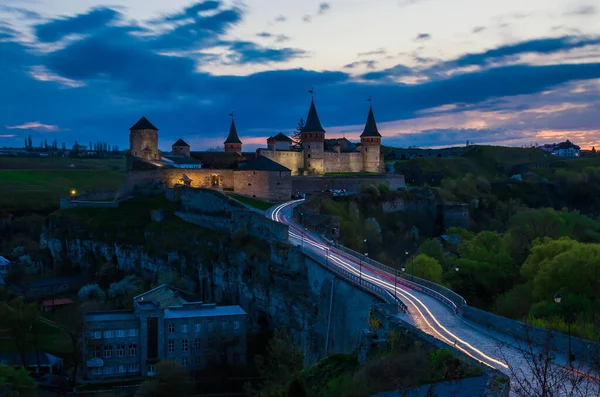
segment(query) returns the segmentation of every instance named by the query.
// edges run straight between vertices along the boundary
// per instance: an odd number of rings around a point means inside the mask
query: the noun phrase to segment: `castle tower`
[[[378,173],[381,172],[381,158],[380,154],[381,142],[381,136],[378,131],[371,104],[370,106],[368,116],[363,132],[360,136],[361,142],[361,146],[360,146],[363,159],[363,172],[374,172]]]
[[[238,136],[235,124],[233,119],[232,119],[228,136],[224,143],[224,151],[227,152],[241,153],[242,149],[242,143]]]
[[[304,158],[304,172],[310,174],[324,174],[324,151],[325,131],[321,125],[313,98],[309,110],[304,128],[301,131],[301,141]]]
[[[188,157],[190,157],[190,145],[185,142],[184,140],[180,139],[178,139],[172,146],[172,154]]]
[[[158,129],[144,117],[143,117],[130,128],[130,154],[133,156],[142,158],[148,160],[160,160],[161,156],[158,147]]]

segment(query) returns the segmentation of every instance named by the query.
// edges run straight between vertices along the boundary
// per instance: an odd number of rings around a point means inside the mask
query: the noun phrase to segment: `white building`
[[[556,144],[552,152],[553,156],[564,157],[580,157],[580,147],[567,140],[567,141]]]

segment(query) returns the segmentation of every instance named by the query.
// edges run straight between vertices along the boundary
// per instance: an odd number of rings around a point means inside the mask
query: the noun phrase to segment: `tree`
[[[261,376],[268,378],[257,390],[248,388],[247,395],[258,397],[272,397],[285,395],[288,382],[299,374],[303,367],[304,357],[303,353],[291,339],[284,329],[277,329],[268,343],[265,356],[256,355],[255,359],[257,368]]]
[[[177,271],[171,270],[171,271],[160,273],[158,280],[158,285],[166,284],[170,286],[174,287],[187,292],[194,292],[194,282],[186,278],[179,275]]]
[[[27,146],[29,150],[32,150],[33,148],[32,138],[30,134],[27,139],[28,139],[28,146]]]
[[[439,240],[435,239],[427,239],[419,246],[418,251],[420,254],[424,254],[439,261],[441,264],[444,260],[444,250],[442,245]]]
[[[54,139],[52,143],[52,147],[53,151],[56,151],[58,148],[58,144],[56,139]]]
[[[438,283],[442,283],[442,272],[443,272],[441,264],[437,260],[424,254],[420,254],[410,261],[406,267],[406,272],[411,275]]]
[[[37,320],[35,307],[35,303],[31,304],[26,303],[21,296],[7,303],[7,302],[0,303],[0,318],[4,319],[6,324],[8,334],[12,341],[21,359],[23,365],[26,366],[26,355],[29,344],[29,333],[33,322]]]
[[[34,380],[26,369],[22,368],[13,368],[0,363],[0,392],[3,392],[2,396],[9,397],[33,397],[37,395],[36,390],[37,386]]]
[[[62,151],[66,151],[66,144],[67,143],[63,142],[61,144],[61,149]]]
[[[302,130],[305,126],[305,122],[303,118],[301,118],[298,122],[296,127],[293,133],[292,138],[293,142],[292,146],[297,148],[300,147],[301,143],[301,134]]]
[[[161,361],[156,366],[156,376],[146,380],[140,385],[135,395],[137,397],[168,397],[172,396],[183,397],[194,395],[194,383],[191,379],[188,371],[179,363],[175,361]]]
[[[127,308],[131,306],[133,297],[143,291],[143,282],[134,275],[129,275],[121,280],[110,285],[108,295],[113,304],[119,308]]]
[[[78,293],[78,297],[84,301],[96,300],[103,301],[105,300],[106,296],[105,292],[100,288],[98,284],[87,284],[80,289]]]

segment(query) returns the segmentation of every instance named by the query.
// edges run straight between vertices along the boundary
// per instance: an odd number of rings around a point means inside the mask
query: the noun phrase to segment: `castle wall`
[[[378,173],[382,171],[381,151],[380,146],[380,138],[361,138],[361,152],[363,159],[363,170],[366,172],[373,172]]]
[[[190,157],[190,147],[188,146],[172,146],[172,153],[175,155]]]
[[[304,171],[311,175],[317,174],[317,175],[325,173],[325,164],[324,157],[325,153],[324,148],[324,144],[323,140],[312,139],[308,140],[302,142],[303,150],[302,152],[304,157]]]
[[[234,174],[234,190],[236,193],[258,198],[269,201],[285,201],[290,199],[292,190],[291,176],[289,171],[263,171],[237,170]]]
[[[129,193],[149,191],[153,192],[160,191],[166,187],[171,188],[176,185],[181,184],[180,180],[183,175],[187,175],[191,180],[190,187],[220,187],[226,189],[234,189],[234,181],[233,170],[203,169],[157,169],[155,170],[135,171],[127,173],[123,189]]]
[[[291,175],[299,175],[301,171],[304,167],[304,162],[303,153],[299,151],[276,151],[265,149],[258,149],[257,151],[258,155],[264,156],[282,165],[291,170]]]
[[[363,169],[363,157],[361,152],[348,152],[344,153],[332,152],[324,152],[324,173],[341,172],[361,172]]]

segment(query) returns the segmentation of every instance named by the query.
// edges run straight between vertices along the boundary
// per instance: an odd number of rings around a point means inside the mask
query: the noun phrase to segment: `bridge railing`
[[[393,295],[387,290],[358,276],[355,274],[334,264],[326,258],[325,259],[310,249],[309,248],[301,247],[301,251],[307,256],[344,280],[378,297],[388,304],[397,304],[401,311],[405,313],[408,312],[407,307],[402,301]]]
[[[332,246],[339,251],[343,252],[360,260],[369,266],[379,269],[389,274],[398,276],[398,283],[419,291],[435,298],[448,306],[455,311],[467,304],[465,299],[451,290],[433,282],[408,274],[400,272],[396,269],[378,262],[367,256],[358,252],[336,243],[331,243]]]

